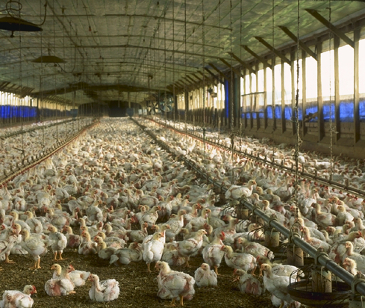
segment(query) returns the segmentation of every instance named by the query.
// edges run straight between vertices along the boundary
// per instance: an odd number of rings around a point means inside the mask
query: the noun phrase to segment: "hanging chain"
[[[333,127],[332,114],[332,63],[332,59],[331,55],[332,51],[332,33],[333,32],[329,31],[329,55],[330,65],[329,72],[330,76],[329,81],[329,92],[330,90],[329,99],[329,114],[330,120],[329,118],[330,130],[330,172],[329,179],[332,180],[333,176],[333,134],[335,131],[335,127]],[[331,0],[329,0],[329,8],[328,6],[329,12],[329,23],[331,23]]]
[[[205,140],[206,136],[206,132],[205,113],[205,101],[207,93],[205,92],[207,92],[205,88],[205,75],[203,72],[203,89],[202,93],[203,105],[203,137],[204,153],[205,156],[206,147],[206,143]],[[202,0],[202,52],[203,56],[202,58],[203,64],[203,68],[205,64],[205,41],[204,24],[205,20],[204,13],[204,0]]]
[[[187,45],[186,47],[187,41],[187,28],[186,23],[187,25],[187,11],[186,9],[187,1],[185,0],[185,4],[184,9],[185,7],[184,15],[185,21],[184,25],[185,35],[184,41],[185,45],[185,52],[184,59],[185,69],[187,64],[187,59],[186,55],[187,51]],[[187,108],[189,100],[188,94],[187,96],[186,93],[186,85],[184,82],[184,95],[185,99],[184,100],[185,106],[184,110],[185,110],[184,114],[185,118],[185,137],[187,140]],[[185,72],[185,77],[186,75],[186,70]]]
[[[299,114],[299,75],[300,77],[299,68],[299,53],[300,49],[299,40],[300,34],[299,30],[300,26],[300,9],[299,0],[298,0],[297,7],[298,7],[297,16],[297,35],[296,66],[297,71],[296,82],[296,93],[294,113],[294,117],[296,132],[296,141],[294,154],[295,166],[295,181],[294,185],[295,199],[294,201],[297,206],[298,198],[298,191],[297,187],[299,184],[299,150],[302,142],[300,137]]]

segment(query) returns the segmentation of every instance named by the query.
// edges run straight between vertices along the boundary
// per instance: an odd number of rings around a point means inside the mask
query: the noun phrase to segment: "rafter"
[[[279,57],[285,62],[290,65],[291,65],[291,63],[289,59],[287,58],[280,52],[275,48],[272,46],[261,37],[255,36],[255,39],[259,41],[261,43],[266,47],[271,50]]]
[[[355,44],[353,40],[352,40],[343,33],[339,31],[336,27],[321,15],[315,10],[311,9],[304,9],[311,15],[325,26],[333,33],[348,44],[352,47],[354,48]]]
[[[253,56],[268,67],[272,68],[272,65],[268,63],[265,59],[254,52],[246,45],[242,45],[240,46]]]
[[[304,50],[311,56],[315,59],[317,60],[317,56],[306,44],[299,40],[299,46]],[[283,26],[279,26],[280,29],[290,37],[293,41],[297,43],[298,41],[298,39],[287,27]]]
[[[249,65],[243,61],[233,53],[232,52],[228,52],[229,55],[239,62],[242,66],[250,71],[250,73],[255,73],[255,70]]]

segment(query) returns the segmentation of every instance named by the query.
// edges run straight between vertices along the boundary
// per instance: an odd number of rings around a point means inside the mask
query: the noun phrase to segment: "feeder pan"
[[[37,63],[64,63],[66,62],[62,59],[56,56],[41,56],[36,59],[32,60],[32,62]]]
[[[315,292],[311,291],[311,281],[305,280],[303,280],[289,284],[287,288],[290,295],[292,299],[310,307],[320,307],[337,308],[348,307],[349,301],[351,294],[351,287],[347,284],[343,282],[336,281],[332,281],[332,293],[320,292]]]
[[[19,18],[11,17],[2,17],[4,18],[0,18],[0,29],[15,32],[13,31],[31,32],[42,31],[43,29],[38,26],[37,25]]]

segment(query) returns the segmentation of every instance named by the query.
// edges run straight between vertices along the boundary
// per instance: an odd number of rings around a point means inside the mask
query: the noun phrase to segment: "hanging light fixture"
[[[22,19],[14,16],[14,12],[20,16],[20,12],[22,8],[21,2],[11,0],[6,3],[6,10],[9,16],[7,16],[0,18],[0,29],[10,31],[12,32],[11,37],[14,37],[14,31],[31,32],[35,32],[44,30],[40,26]],[[45,10],[45,15],[44,20],[41,25],[44,23],[46,17],[46,8]],[[13,4],[17,5],[17,7],[11,6]],[[47,5],[45,4],[45,9]]]
[[[37,63],[54,63],[54,66],[58,66],[56,65],[60,63],[65,63],[65,61],[57,56],[51,55],[50,49],[50,45],[48,48],[48,55],[42,55],[41,53],[41,56],[33,60],[32,61],[32,62]],[[55,18],[53,23],[54,41],[54,47],[56,47],[56,42],[55,35],[56,37],[55,28]],[[54,8],[54,4],[53,2],[53,6]],[[52,7],[51,8],[52,10]]]

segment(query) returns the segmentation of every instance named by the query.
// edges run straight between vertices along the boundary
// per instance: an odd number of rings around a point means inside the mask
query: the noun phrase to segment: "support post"
[[[340,130],[341,132],[340,125],[339,104],[340,104],[339,85],[339,55],[338,51],[340,43],[340,41],[339,37],[335,36],[334,37],[334,80],[335,94],[334,92],[335,98],[335,122],[335,131],[339,133],[337,133],[333,134],[333,140],[335,144],[339,142],[338,141],[340,137]]]
[[[302,137],[304,137],[307,133],[307,128],[305,124],[304,118],[305,118],[306,97],[306,51],[304,50],[302,50]]]
[[[361,28],[356,28],[354,31],[354,144],[356,144],[360,139],[360,132],[359,101],[359,48],[360,32]]]
[[[318,126],[318,142],[320,142],[324,136],[324,127],[323,108],[322,85],[322,79],[321,81],[322,72],[321,65],[322,59],[321,61],[322,46],[322,42],[318,40],[317,45],[317,98],[318,118],[317,124]]]
[[[281,61],[281,131],[283,134],[286,130],[285,107],[286,106],[285,104],[285,62],[283,61]]]

